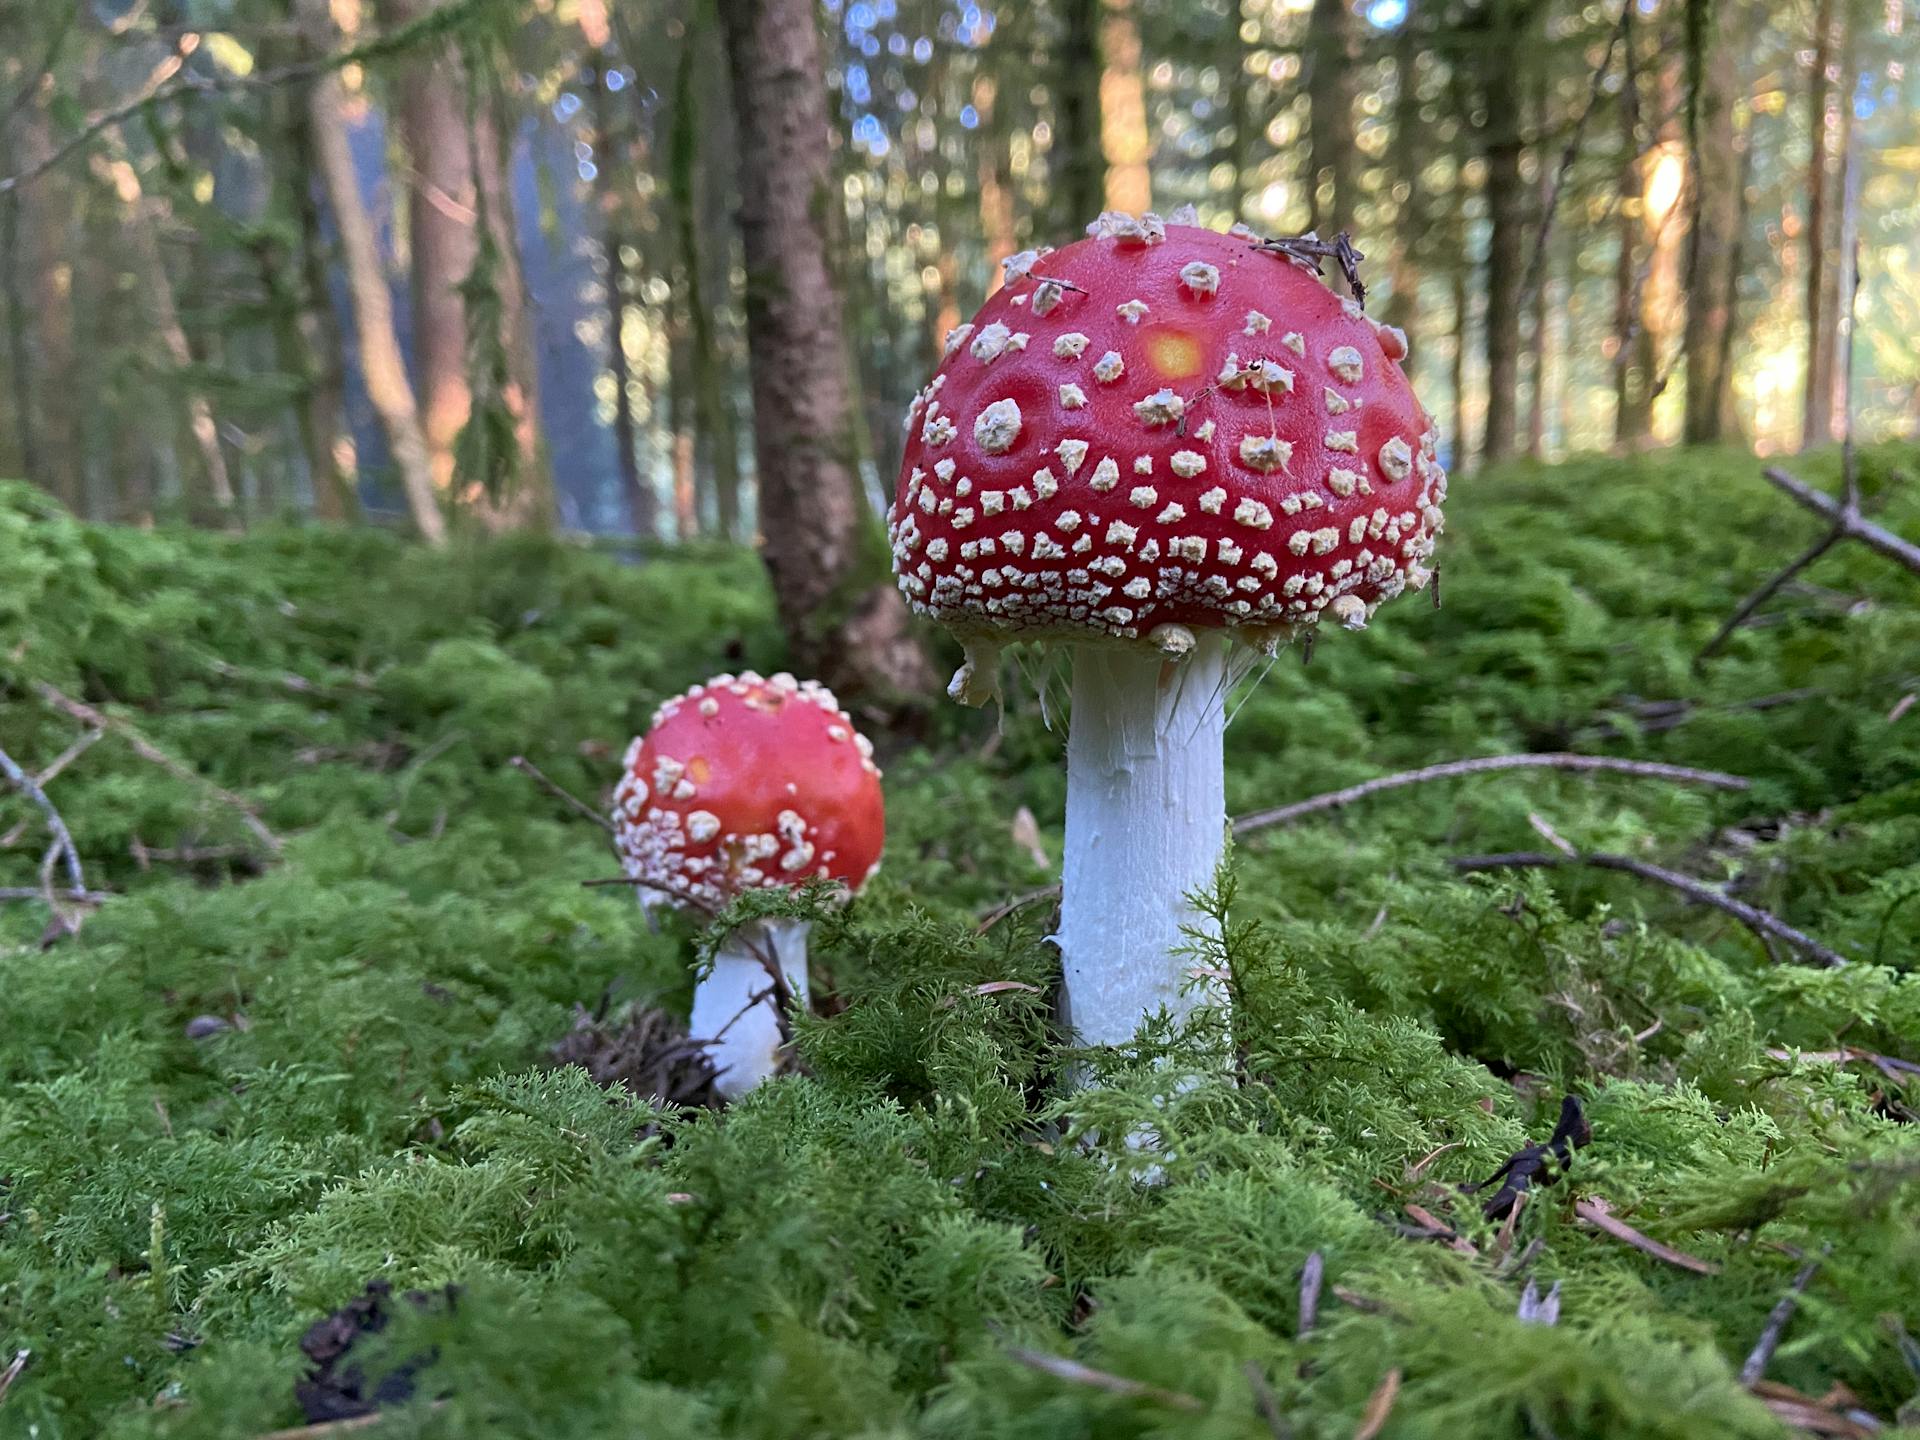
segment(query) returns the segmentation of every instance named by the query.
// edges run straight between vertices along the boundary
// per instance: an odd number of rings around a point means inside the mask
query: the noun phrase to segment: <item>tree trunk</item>
[[[990,296],[999,288],[1003,277],[1000,261],[1020,249],[1016,236],[1012,184],[1008,169],[1008,150],[1005,127],[995,123],[997,84],[991,76],[981,75],[974,80],[973,103],[979,118],[976,173],[980,229],[989,266],[986,294]]]
[[[1656,73],[1657,112],[1664,118],[1655,144],[1643,158],[1640,210],[1647,253],[1645,271],[1638,281],[1640,310],[1636,332],[1635,368],[1643,378],[1645,415],[1644,440],[1653,443],[1654,405],[1665,391],[1683,324],[1683,253],[1686,223],[1684,201],[1689,185],[1684,135],[1682,63],[1678,56],[1668,56]]]
[[[1460,471],[1466,470],[1471,452],[1467,415],[1466,384],[1466,357],[1468,352],[1470,325],[1470,297],[1466,260],[1462,248],[1456,248],[1454,261],[1450,269],[1453,340],[1450,358],[1450,382],[1452,398],[1452,432],[1453,456],[1450,468]],[[1464,246],[1464,224],[1456,227],[1457,245]]]
[[[1832,312],[1829,306],[1829,196],[1834,149],[1833,132],[1838,120],[1833,81],[1836,0],[1819,0],[1815,24],[1813,67],[1810,81],[1808,123],[1811,145],[1807,175],[1808,213],[1805,227],[1807,264],[1806,277],[1807,358],[1803,413],[1803,443],[1809,446],[1829,438],[1829,410],[1832,385]]]
[[[1245,21],[1244,0],[1229,0],[1223,26],[1220,62],[1226,94],[1227,128],[1215,162],[1224,164],[1228,172],[1228,213],[1231,221],[1241,220],[1246,197],[1246,173],[1256,127],[1252,111],[1248,48],[1242,32]]]
[[[627,256],[632,245],[626,200],[632,191],[630,171],[632,137],[616,118],[617,110],[607,87],[607,74],[620,64],[610,48],[602,46],[588,61],[593,70],[592,102],[599,165],[594,186],[601,216],[601,238],[605,262],[606,316],[609,370],[614,388],[614,433],[617,461],[631,529],[636,536],[653,539],[657,531],[658,503],[652,486],[642,477],[639,455],[639,437],[632,399],[633,376],[624,341],[625,321],[631,290],[630,267]]]
[[[345,92],[337,73],[327,72],[309,84],[307,94],[313,157],[340,240],[363,379],[399,476],[412,518],[422,538],[435,546],[445,542],[446,528],[413,389],[408,378],[395,331],[389,290],[370,219],[362,199],[348,142]],[[299,12],[311,46],[318,52],[332,48],[333,27],[327,0],[299,0]]]
[[[199,461],[199,484],[187,488],[190,515],[201,522],[229,523],[235,514],[236,498],[212,405],[207,395],[188,378],[197,360],[180,318],[173,285],[157,236],[161,213],[146,194],[138,174],[126,156],[124,142],[116,131],[110,131],[115,158],[102,161],[99,168],[125,205],[124,233],[132,249],[146,293],[149,320],[171,363],[180,372],[187,413],[188,427]]]
[[[1482,459],[1495,464],[1514,455],[1517,435],[1520,328],[1525,262],[1525,187],[1521,172],[1522,142],[1517,99],[1511,87],[1497,82],[1486,87],[1486,196],[1490,227],[1485,284],[1487,303],[1484,339],[1488,389]]]
[[[1526,454],[1536,461],[1544,458],[1546,434],[1550,313],[1548,301],[1553,275],[1551,250],[1543,254],[1531,295],[1527,346],[1529,387],[1526,435]],[[1537,143],[1535,157],[1536,220],[1533,243],[1538,246],[1546,241],[1542,229],[1553,172],[1544,146]],[[1551,133],[1548,86],[1544,66],[1537,72],[1532,100],[1534,134],[1541,138]]]
[[[1852,345],[1854,322],[1855,246],[1858,234],[1859,168],[1853,95],[1857,73],[1857,24],[1852,5],[1842,6],[1840,76],[1836,88],[1836,103],[1839,114],[1838,139],[1839,172],[1835,181],[1834,197],[1839,204],[1835,234],[1835,250],[1825,269],[1827,290],[1822,303],[1828,316],[1826,369],[1829,376],[1824,417],[1827,438],[1836,439],[1846,433],[1846,419],[1851,400],[1847,396],[1847,347]]]
[[[1134,0],[1104,0],[1099,32],[1102,67],[1099,93],[1101,140],[1106,162],[1105,208],[1139,215],[1152,206],[1150,163],[1152,149],[1147,116],[1141,40]]]
[[[669,171],[669,183],[680,276],[690,334],[694,424],[709,461],[719,533],[728,540],[737,537],[739,480],[737,452],[706,284],[709,272],[698,231],[700,208],[698,155],[703,121],[695,71],[704,25],[705,6],[696,5],[684,37],[677,67]]]
[[[1410,337],[1411,352],[1404,366],[1410,370],[1419,350],[1418,241],[1427,227],[1428,203],[1421,177],[1426,153],[1419,95],[1419,69],[1423,38],[1416,0],[1409,0],[1395,46],[1395,96],[1389,166],[1396,206],[1389,260],[1389,291],[1383,312],[1384,323],[1397,327]]]
[[[1696,77],[1689,140],[1693,179],[1689,241],[1685,337],[1686,390],[1683,435],[1688,444],[1715,443],[1722,439],[1729,394],[1729,377],[1723,368],[1724,340],[1731,322],[1729,300],[1741,205],[1741,160],[1735,144],[1733,108],[1737,80],[1731,28],[1713,26],[1710,0],[1689,0],[1689,42],[1706,50],[1692,58],[1690,69]]]
[[[1615,443],[1621,449],[1637,448],[1650,429],[1650,379],[1637,365],[1640,318],[1639,249],[1642,238],[1642,184],[1637,52],[1630,10],[1624,35],[1624,79],[1620,94],[1621,156],[1617,187],[1615,294],[1612,359],[1616,394]]]
[[[811,0],[721,0],[738,130],[742,189],[740,217],[747,276],[747,318],[765,557],[795,664],[846,691],[880,696],[925,694],[932,675],[908,628],[905,606],[893,586],[875,518],[865,513],[857,478],[848,460],[852,424],[841,305],[827,260],[827,209],[835,204],[819,40]]]
[[[1354,100],[1352,76],[1353,18],[1347,0],[1314,0],[1302,57],[1306,71],[1305,86],[1309,99],[1308,171],[1305,188],[1309,206],[1309,228],[1330,237],[1340,230],[1352,228],[1355,155],[1353,117]]]
[[[47,174],[33,186],[6,197],[14,224],[15,252],[8,257],[9,279],[21,287],[13,320],[24,351],[25,371],[14,376],[20,399],[19,423],[27,474],[77,514],[86,513],[83,453],[75,391],[76,378],[70,231],[70,192],[62,176]],[[15,141],[9,152],[20,168],[41,164],[53,151],[53,134],[47,109],[52,97],[51,84],[41,83],[21,99],[11,118]]]
[[[506,156],[491,77],[473,74],[448,41],[415,51],[396,70],[396,121],[407,157],[406,190],[413,312],[413,359],[419,385],[421,423],[435,484],[492,531],[551,524],[554,497],[539,426],[536,360],[511,198],[506,185]],[[487,382],[490,403],[501,405],[512,445],[510,485],[495,493],[486,475],[458,475],[460,441],[473,415],[475,376]],[[478,302],[470,289],[477,281],[491,288],[497,312],[494,359],[477,357],[469,314]],[[449,0],[381,0],[386,24],[395,28],[425,19]],[[482,216],[492,245],[487,272],[480,276]]]
[[[1056,130],[1051,155],[1058,157],[1050,166],[1057,209],[1053,230],[1058,244],[1075,237],[1105,208],[1106,162],[1101,144],[1100,27],[1103,0],[1062,0],[1063,30],[1055,55]]]
[[[313,147],[308,107],[297,90],[279,89],[270,98],[272,182],[276,205],[295,222],[289,242],[266,238],[254,248],[264,287],[273,299],[275,339],[281,368],[300,381],[301,390],[292,403],[317,519],[330,522],[358,519],[354,453],[345,418],[345,367],[341,341],[330,300],[321,220],[308,163]],[[299,60],[301,46],[283,42],[263,51],[262,59],[277,66]]]

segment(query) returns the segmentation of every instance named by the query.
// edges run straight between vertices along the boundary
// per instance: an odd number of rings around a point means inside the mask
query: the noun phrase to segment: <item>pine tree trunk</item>
[[[394,325],[391,299],[372,224],[361,196],[348,142],[344,90],[338,75],[329,71],[309,84],[307,95],[313,156],[340,241],[363,380],[379,421],[415,524],[422,538],[434,545],[445,543],[446,528],[413,389],[407,375]],[[299,13],[311,47],[318,52],[332,49],[333,26],[327,0],[299,0]]]
[[[1395,97],[1389,164],[1397,204],[1388,266],[1389,290],[1383,312],[1384,323],[1397,327],[1410,337],[1411,352],[1405,364],[1410,368],[1419,353],[1418,241],[1427,227],[1428,203],[1421,177],[1426,153],[1419,97],[1419,65],[1423,37],[1416,0],[1409,0],[1395,45]]]
[[[435,487],[443,495],[452,496],[455,482],[456,444],[472,408],[465,306],[459,287],[471,271],[478,251],[476,194],[468,154],[464,89],[457,62],[450,53],[426,53],[413,57],[395,71],[393,113],[407,160],[404,186],[412,311],[411,354],[417,382],[420,418]],[[409,0],[387,0],[386,23],[393,28],[416,19],[426,7]]]
[[[709,272],[698,234],[700,209],[698,156],[703,123],[696,68],[703,30],[704,6],[695,6],[693,19],[685,34],[677,66],[669,170],[669,189],[677,246],[677,267],[682,285],[691,347],[693,422],[712,477],[719,534],[728,539],[737,537],[739,483],[737,454],[707,288]]]
[[[1819,0],[1815,25],[1813,69],[1810,83],[1808,123],[1811,146],[1806,185],[1809,201],[1805,231],[1807,262],[1806,281],[1807,357],[1803,412],[1803,445],[1814,445],[1830,438],[1834,315],[1830,304],[1833,288],[1830,277],[1830,195],[1835,148],[1833,132],[1839,119],[1833,84],[1836,0]]]
[[[1637,448],[1650,429],[1649,379],[1637,365],[1640,317],[1639,248],[1642,238],[1642,149],[1640,136],[1637,49],[1629,11],[1624,43],[1625,79],[1620,93],[1621,155],[1617,186],[1615,296],[1612,344],[1616,398],[1615,445],[1622,449]]]
[[[977,76],[973,90],[973,101],[978,117],[976,177],[980,228],[989,264],[987,295],[998,289],[1003,278],[999,262],[1019,249],[1016,234],[1012,185],[1008,169],[1008,149],[1005,126],[996,124],[997,83],[991,76]]]
[[[1244,0],[1229,0],[1223,26],[1220,62],[1227,96],[1227,130],[1215,163],[1224,164],[1228,172],[1228,212],[1232,220],[1241,220],[1246,199],[1246,174],[1256,126],[1252,111],[1248,47],[1242,33],[1245,16]]]
[[[18,283],[20,305],[13,319],[26,352],[27,368],[14,379],[21,396],[20,423],[27,473],[78,515],[86,512],[83,449],[75,395],[76,375],[69,222],[71,195],[62,176],[48,173],[33,186],[5,198],[11,208],[16,252],[9,257],[11,279]],[[8,152],[21,168],[41,164],[53,151],[53,134],[47,108],[52,98],[51,85],[43,83],[23,97],[11,118],[14,142]]]
[[[124,229],[143,281],[149,321],[170,362],[185,376],[192,371],[198,360],[179,316],[174,286],[159,245],[157,230],[160,218],[130,161],[115,157],[105,168],[125,208]],[[236,497],[211,400],[199,387],[182,380],[188,428],[198,459],[198,482],[186,487],[190,515],[199,522],[231,523],[236,511]],[[109,131],[116,154],[124,156],[125,146],[117,131]]]
[[[1722,439],[1722,424],[1728,406],[1729,378],[1724,369],[1725,335],[1731,323],[1729,300],[1741,204],[1741,160],[1735,144],[1733,108],[1737,78],[1733,41],[1706,16],[1696,16],[1688,31],[1696,46],[1704,46],[1706,53],[1693,57],[1692,72],[1698,76],[1689,144],[1693,173],[1684,346],[1686,373],[1686,402],[1683,433],[1688,444],[1714,443]],[[1709,0],[1689,0],[1689,6],[1710,9]]]
[[[1664,392],[1683,324],[1683,255],[1686,237],[1687,152],[1684,137],[1682,61],[1670,55],[1656,73],[1657,113],[1664,117],[1656,142],[1642,161],[1641,215],[1647,254],[1645,271],[1639,281],[1640,311],[1636,333],[1635,367],[1642,376],[1646,442],[1653,442],[1654,406]]]
[[[719,0],[729,56],[741,171],[740,217],[747,277],[747,315],[764,552],[795,665],[849,692],[880,696],[925,695],[933,677],[908,628],[906,607],[893,587],[876,518],[866,514],[850,459],[852,415],[841,304],[827,258],[827,211],[835,205],[821,54],[812,0]]]
[[[1450,468],[1463,472],[1468,466],[1471,448],[1467,417],[1466,382],[1466,357],[1468,352],[1470,325],[1470,292],[1463,248],[1458,248],[1450,273],[1453,332],[1450,360],[1450,382],[1452,398],[1452,442],[1454,449]],[[1462,247],[1464,243],[1464,225],[1455,228]]]
[[[1105,208],[1139,215],[1152,206],[1150,163],[1152,148],[1148,125],[1143,68],[1143,52],[1134,0],[1104,0],[1099,32],[1102,67],[1099,93],[1101,142],[1106,161]]]
[[[1544,458],[1546,437],[1548,350],[1550,316],[1548,298],[1553,279],[1551,250],[1543,254],[1531,294],[1527,345],[1529,390],[1526,433],[1526,454],[1536,461]],[[1542,224],[1552,180],[1552,166],[1543,147],[1536,146],[1535,206],[1536,220],[1532,243],[1539,246],[1543,239]],[[1534,134],[1543,137],[1552,132],[1546,72],[1542,66],[1536,75],[1532,98]],[[1523,269],[1532,269],[1532,257],[1529,253]]]
[[[1352,58],[1354,21],[1347,0],[1314,0],[1303,57],[1306,69],[1305,84],[1309,101],[1308,171],[1305,188],[1309,206],[1309,228],[1328,237],[1352,226],[1354,150]]]
[[[1522,145],[1518,104],[1510,85],[1495,83],[1486,87],[1486,197],[1490,228],[1485,284],[1487,303],[1484,340],[1488,390],[1482,458],[1492,464],[1508,458],[1515,453],[1517,434],[1521,308],[1524,276],[1525,187],[1521,171]]]
[[[1835,90],[1838,113],[1838,173],[1835,178],[1834,197],[1838,204],[1834,252],[1825,268],[1826,284],[1823,307],[1829,317],[1826,364],[1828,387],[1824,416],[1827,439],[1839,439],[1845,432],[1847,373],[1846,346],[1852,343],[1853,325],[1854,246],[1858,236],[1859,160],[1856,148],[1854,92],[1857,75],[1857,21],[1852,4],[1842,6],[1840,76]]]
[[[1056,244],[1077,237],[1106,205],[1106,160],[1101,141],[1101,80],[1100,25],[1103,9],[1102,0],[1062,0],[1063,32],[1055,53],[1056,132],[1052,153],[1060,158],[1053,168],[1053,187],[1057,208],[1054,225]]]
[[[620,64],[610,48],[602,47],[587,59],[594,76],[591,101],[600,162],[594,188],[601,218],[601,240],[606,267],[605,285],[608,364],[614,390],[613,427],[617,463],[632,532],[638,537],[653,538],[658,528],[657,497],[640,472],[638,428],[632,401],[633,377],[624,342],[625,320],[632,287],[628,254],[632,245],[626,202],[633,189],[626,166],[633,138],[617,118],[617,108],[607,88],[607,74]]]

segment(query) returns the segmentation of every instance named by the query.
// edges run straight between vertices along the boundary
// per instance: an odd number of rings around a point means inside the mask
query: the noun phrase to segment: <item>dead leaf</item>
[[[1014,991],[1036,994],[1042,993],[1039,987],[1024,982],[1010,981],[996,981],[979,984],[973,987],[973,993],[982,996]]]
[[[1598,1196],[1579,1199],[1574,1206],[1575,1212],[1580,1219],[1631,1246],[1670,1264],[1702,1275],[1716,1275],[1722,1270],[1719,1265],[1682,1252],[1655,1240],[1613,1216],[1605,1201]]]
[[[1402,1378],[1402,1371],[1397,1367],[1389,1370],[1371,1396],[1361,1424],[1354,1434],[1354,1440],[1374,1440],[1385,1426],[1396,1400]]]

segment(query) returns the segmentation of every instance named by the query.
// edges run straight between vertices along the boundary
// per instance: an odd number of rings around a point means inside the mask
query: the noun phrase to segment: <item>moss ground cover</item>
[[[1741,596],[1814,530],[1736,454],[1510,468],[1457,487],[1438,611],[1410,598],[1251,686],[1228,733],[1229,808],[1240,814],[1401,769],[1474,754],[1571,749],[1735,771],[1744,792],[1532,771],[1437,782],[1246,838],[1215,898],[1227,924],[1194,958],[1231,976],[1240,1084],[1205,1077],[1198,1035],[1151,1035],[1072,1095],[1044,993],[1055,971],[1043,901],[978,930],[983,911],[1051,879],[1013,829],[1024,805],[1057,859],[1061,747],[1029,699],[996,718],[944,707],[881,740],[891,823],[886,868],[852,912],[819,926],[814,956],[831,1011],[799,1027],[805,1070],[727,1112],[655,1110],[552,1059],[579,1012],[687,1005],[694,937],[675,921],[652,933],[613,874],[604,836],[508,763],[523,754],[573,792],[598,799],[656,701],[717,670],[783,664],[753,556],[717,550],[623,565],[586,547],[518,541],[430,556],[383,535],[283,528],[241,538],[77,527],[21,487],[0,490],[0,748],[39,770],[85,731],[51,694],[92,704],[251,807],[284,849],[272,854],[231,804],[106,734],[47,785],[106,904],[43,950],[44,906],[0,907],[0,1364],[32,1352],[0,1400],[0,1435],[241,1437],[300,1423],[301,1332],[366,1286],[460,1287],[453,1305],[404,1310],[369,1348],[370,1367],[435,1357],[381,1436],[1347,1436],[1384,1414],[1383,1436],[1775,1436],[1785,1422],[1737,1372],[1807,1259],[1819,1259],[1765,1378],[1894,1426],[1919,1392],[1920,1131],[1920,706],[1920,586],[1857,545],[1833,550],[1704,668],[1692,656]],[[1459,857],[1546,849],[1536,819],[1579,850],[1631,855],[1721,886],[1849,957],[1832,970],[1635,876],[1576,867],[1463,873]],[[1593,1141],[1504,1228],[1460,1190],[1551,1130],[1564,1094],[1582,1098]],[[1920,531],[1919,453],[1869,452],[1863,482],[1883,524]],[[0,795],[0,886],[35,887],[45,842],[37,810]],[[1593,1202],[1696,1267],[1664,1260],[1592,1224]],[[1527,1282],[1560,1289],[1555,1325],[1517,1317]],[[1314,1325],[1301,1329],[1301,1270],[1317,1253],[1326,1281]],[[1160,1136],[1153,1176],[1110,1139],[1147,1126]]]

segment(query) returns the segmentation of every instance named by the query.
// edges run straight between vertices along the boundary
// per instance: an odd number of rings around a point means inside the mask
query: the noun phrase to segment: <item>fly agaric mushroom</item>
[[[947,338],[945,360],[908,408],[905,457],[888,525],[896,579],[914,610],[952,629],[968,651],[948,693],[981,705],[995,692],[998,648],[1031,640],[1070,648],[1073,676],[1061,927],[1067,1018],[1083,1044],[1121,1043],[1156,1009],[1190,1010],[1174,950],[1196,917],[1183,897],[1210,882],[1224,843],[1223,739],[1230,641],[1265,651],[1330,619],[1358,630],[1382,601],[1425,584],[1446,490],[1433,427],[1402,371],[1406,339],[1327,287],[1313,263],[1240,227],[1221,235],[1190,222],[1107,213],[1075,244],[1009,259],[1007,285]]]
[[[615,836],[625,871],[642,886],[641,898],[713,915],[749,889],[791,887],[813,879],[837,880],[851,896],[877,871],[884,840],[883,798],[871,745],[824,686],[781,673],[768,677],[722,674],[661,705],[647,734],[632,741],[614,801]],[[727,937],[695,991],[690,1024],[693,1037],[708,1041],[720,1093],[734,1099],[779,1068],[784,1002],[806,1003],[808,921],[771,917],[742,926]]]

